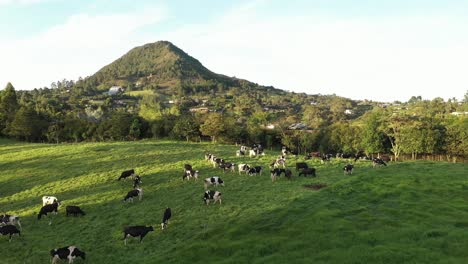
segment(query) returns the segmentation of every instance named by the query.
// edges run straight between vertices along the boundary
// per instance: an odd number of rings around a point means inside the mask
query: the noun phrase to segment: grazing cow
[[[247,146],[243,146],[243,144],[240,148],[240,151],[245,153],[248,149],[248,147]]]
[[[370,159],[366,154],[362,152],[358,152],[355,156],[354,162],[355,160],[355,162],[360,159],[361,160],[370,160]]]
[[[52,203],[54,204],[48,204],[42,207],[38,215],[38,220],[40,220],[43,214],[44,215],[48,216],[48,213],[54,212],[56,215],[58,211],[58,206],[60,205],[56,202]],[[49,221],[49,226],[51,223],[51,221]]]
[[[249,157],[256,157],[257,156],[257,152],[253,149],[252,149],[250,150],[249,151]]]
[[[125,246],[127,243],[127,239],[129,236],[136,237],[140,236],[140,243],[141,243],[143,238],[147,235],[148,232],[153,231],[154,231],[154,228],[151,226],[148,227],[144,226],[132,226],[128,227],[125,227],[123,233],[124,231],[124,238],[123,238]]]
[[[66,216],[68,217],[70,214],[74,216],[82,215],[83,217],[85,214],[86,213],[82,211],[80,207],[76,206],[66,206]]]
[[[50,204],[57,203],[59,206],[60,204],[60,203],[56,197],[52,196],[44,196],[42,197],[43,205],[44,206],[48,204]]]
[[[205,156],[205,160],[211,160],[212,156],[214,156],[210,153],[206,153]]]
[[[260,166],[254,166],[256,167],[251,167],[248,172],[249,176],[253,176],[255,174],[260,174],[261,176],[262,172],[262,167]]]
[[[123,201],[125,202],[129,200],[132,202],[134,197],[139,197],[140,202],[141,200],[143,195],[143,191],[142,188],[139,188],[132,190],[128,192]]]
[[[225,163],[225,160],[220,158],[214,158],[212,161],[213,166],[214,168],[218,166],[218,167],[222,166],[220,165]]]
[[[233,163],[223,163],[219,165],[219,168],[223,169],[223,172],[226,172],[226,170],[232,170],[230,171],[235,172],[235,164]]]
[[[131,176],[135,174],[135,173],[134,169],[132,169],[130,170],[124,171],[122,172],[120,178],[119,176],[118,180],[124,179]]]
[[[206,178],[204,182],[205,190],[207,189],[209,185],[213,185],[215,186],[220,185],[224,186],[224,182],[220,177],[216,176],[213,177],[207,178]]]
[[[288,169],[287,168],[284,172],[285,176],[288,180],[291,180],[292,176],[292,171]]]
[[[351,164],[346,164],[348,165],[344,166],[343,171],[344,169],[344,174],[352,174],[352,173],[354,166]]]
[[[217,191],[207,190],[209,191],[205,191],[203,199],[207,206],[210,202],[212,200],[214,201],[214,205],[218,200],[220,205],[221,203],[221,193]]]
[[[193,170],[192,165],[188,164],[184,164],[184,171]]]
[[[136,175],[133,181],[133,188],[139,187],[142,182],[141,179],[142,178],[138,175]]]
[[[304,169],[307,169],[308,167],[307,163],[302,162],[298,162],[297,164],[296,162],[296,171]]]
[[[236,151],[236,156],[239,156],[237,157],[241,156],[245,156],[245,151],[239,150]]]
[[[270,175],[272,180],[272,182],[276,181],[279,176],[280,178],[281,173],[285,173],[285,169],[282,169],[276,168],[270,171]]]
[[[270,164],[272,168],[277,168],[281,166],[284,168],[285,168],[286,162],[285,158],[283,157],[285,156],[283,156],[279,158],[274,161]]]
[[[299,172],[298,176],[304,175],[305,178],[307,175],[311,175],[315,177],[316,175],[316,169],[314,168],[306,168],[304,169],[300,172]]]
[[[194,171],[192,170],[188,170],[184,173],[183,178],[184,181],[187,177],[187,180],[190,180],[191,177],[194,177],[196,181],[197,179],[198,181],[199,172],[198,170]]]
[[[85,252],[82,251],[75,246],[66,246],[66,247],[50,250],[50,254],[52,257],[52,264],[56,264],[59,259],[64,260],[68,259],[68,263],[72,263],[75,258],[80,257],[84,260],[85,260]]]
[[[5,214],[4,215],[0,215],[0,226],[3,225],[7,225],[9,224],[14,225],[18,225],[18,226],[21,231],[21,225],[20,221],[19,216],[15,215],[11,215]]]
[[[332,154],[324,154],[321,159],[321,163],[324,164],[322,163],[327,162],[331,160],[331,157],[332,159],[334,155]]]
[[[12,225],[6,225],[4,226],[0,226],[0,234],[3,235],[9,235],[9,242],[11,242],[11,239],[14,234],[18,234],[20,237],[20,230],[18,230],[16,226]]]
[[[163,219],[161,224],[161,228],[163,231],[166,227],[167,229],[168,222],[171,217],[171,210],[169,207],[167,207],[164,212],[163,217]]]
[[[239,164],[238,167],[239,174],[240,176],[241,172],[243,172],[247,174],[250,168],[251,167],[247,164]]]
[[[382,159],[378,158],[374,158],[372,161],[373,163],[373,167],[378,166],[387,166],[387,165]]]

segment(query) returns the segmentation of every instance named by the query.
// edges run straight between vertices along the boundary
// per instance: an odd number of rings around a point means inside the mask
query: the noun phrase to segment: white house
[[[347,109],[343,112],[348,115],[354,114],[353,113],[353,111],[351,109]]]
[[[123,92],[124,89],[122,87],[118,86],[113,86],[109,89],[108,94],[109,95],[115,95],[121,92]]]

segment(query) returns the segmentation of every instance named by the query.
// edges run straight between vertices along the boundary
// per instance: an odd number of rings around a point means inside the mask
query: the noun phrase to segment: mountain
[[[157,42],[148,44],[134,48],[120,58],[101,69],[89,78],[93,83],[103,90],[114,85],[118,85],[135,89],[143,88],[178,89],[183,88],[198,91],[208,90],[221,87],[224,89],[232,87],[253,88],[261,86],[251,82],[215,73],[203,66],[199,61],[171,43],[167,41],[159,41]]]

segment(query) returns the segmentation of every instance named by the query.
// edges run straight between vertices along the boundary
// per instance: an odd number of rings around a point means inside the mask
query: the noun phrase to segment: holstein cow
[[[191,177],[194,177],[196,181],[197,179],[198,181],[199,172],[198,170],[194,171],[192,170],[188,170],[184,173],[183,178],[183,180],[188,179],[186,180],[190,180]]]
[[[289,180],[291,180],[292,176],[292,171],[288,169],[286,169],[284,173],[285,173],[285,177]]]
[[[144,226],[132,226],[128,227],[125,227],[123,233],[124,231],[124,238],[123,238],[125,246],[127,243],[127,239],[129,236],[136,237],[140,236],[140,243],[141,243],[143,238],[147,235],[148,232],[153,231],[154,231],[154,228],[151,226],[148,227]]]
[[[343,171],[344,169],[344,174],[352,174],[352,173],[354,166],[351,164],[346,164],[348,165],[344,166]]]
[[[374,158],[372,161],[373,163],[373,167],[378,166],[387,166],[387,165],[382,159],[378,158]]]
[[[18,234],[20,237],[20,230],[18,230],[16,226],[12,225],[7,225],[5,226],[0,226],[0,234],[3,235],[9,235],[9,242],[11,242],[12,237],[14,234]]]
[[[132,190],[128,192],[123,201],[125,202],[129,200],[132,202],[134,197],[139,197],[140,202],[141,201],[143,194],[143,190],[142,188],[139,188]]]
[[[215,191],[209,190],[207,191],[205,191],[203,199],[206,204],[206,205],[210,205],[209,204],[212,199],[214,201],[214,205],[218,200],[220,205],[221,203],[221,195],[222,195],[219,191]]]
[[[235,172],[235,164],[233,163],[223,163],[219,165],[219,168],[223,169],[223,172],[226,172],[226,170],[232,170],[230,171]]]
[[[192,165],[188,164],[184,164],[184,171],[193,170]]]
[[[167,207],[164,212],[162,221],[161,225],[161,229],[164,230],[166,227],[167,229],[168,222],[171,217],[172,213],[171,215],[171,209],[168,207]]]
[[[238,167],[238,171],[240,176],[241,172],[243,172],[247,174],[250,168],[251,167],[247,164],[239,164]]]
[[[239,156],[237,157],[241,156],[245,156],[245,151],[239,150],[236,151],[236,156]]]
[[[298,162],[297,164],[296,162],[296,171],[301,170],[299,169],[303,170],[301,169],[307,169],[308,167],[307,163],[302,162]]]
[[[11,215],[5,214],[4,215],[0,215],[0,226],[3,225],[7,225],[9,224],[14,225],[18,225],[18,226],[21,231],[21,225],[20,221],[19,216],[15,215]]]
[[[82,215],[82,216],[86,215],[85,212],[82,211],[80,207],[76,206],[66,206],[66,216],[68,217],[70,214],[74,216]]]
[[[133,188],[140,187],[141,182],[142,184],[141,177],[138,175],[136,175],[133,181]]]
[[[42,198],[43,206],[48,205],[46,204],[50,204],[57,203],[59,206],[60,204],[60,203],[56,197],[52,196],[43,196]]]
[[[282,166],[284,169],[286,164],[286,160],[283,155],[282,157],[279,158],[274,161],[270,164],[270,167],[277,168],[281,166]]]
[[[262,167],[260,166],[254,166],[256,167],[251,167],[248,172],[249,176],[253,176],[255,174],[260,174],[261,176],[262,172]]]
[[[285,173],[285,169],[282,169],[276,168],[272,170],[271,169],[270,174],[272,182],[276,181],[279,176],[280,178],[281,173]]]
[[[205,156],[205,160],[211,160],[212,156],[214,156],[210,153],[206,153]]]
[[[59,259],[63,260],[67,260],[68,258],[68,263],[73,263],[74,258],[81,257],[84,261],[86,253],[82,251],[75,246],[66,246],[66,247],[50,250],[50,254],[52,257],[52,264],[56,264]]]
[[[135,174],[135,173],[134,169],[130,169],[132,170],[123,171],[118,179],[119,180],[124,179],[130,177]]]
[[[204,182],[205,190],[207,189],[209,185],[213,185],[215,186],[220,185],[224,186],[224,182],[220,177],[216,176],[213,177],[207,178],[206,178]]]
[[[43,214],[44,215],[48,216],[48,213],[54,212],[54,214],[57,214],[58,210],[59,203],[55,202],[52,204],[48,204],[43,206],[40,211],[38,215],[38,220],[40,220]],[[49,225],[51,225],[51,220],[49,220]]]
[[[307,175],[311,175],[315,177],[316,175],[316,169],[314,168],[306,168],[304,169],[300,172],[299,172],[298,176],[304,175],[306,177]]]

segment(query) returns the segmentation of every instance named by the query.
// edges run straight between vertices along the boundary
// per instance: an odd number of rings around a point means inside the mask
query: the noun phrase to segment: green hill
[[[418,162],[392,163],[387,167],[373,169],[369,162],[359,161],[352,176],[344,176],[341,168],[347,161],[336,161],[323,165],[316,161],[308,161],[310,165],[317,168],[318,178],[298,178],[288,181],[283,178],[272,184],[268,173],[255,177],[222,172],[204,160],[203,153],[209,151],[236,163],[244,162],[265,166],[277,155],[279,151],[268,151],[266,156],[259,159],[239,158],[234,156],[235,146],[156,141],[47,145],[0,141],[0,165],[2,172],[0,179],[0,207],[2,212],[21,215],[23,228],[22,237],[16,237],[8,244],[8,237],[0,237],[2,252],[1,263],[48,263],[50,250],[59,246],[76,245],[87,253],[87,263],[350,263],[465,263],[468,256],[468,184],[465,164]],[[117,181],[120,172],[131,168],[142,176],[144,196],[141,202],[123,203],[122,199],[131,188],[131,181]],[[220,175],[227,184],[217,189],[223,193],[223,204],[206,206],[202,202],[204,177]],[[42,195],[55,195],[63,202],[58,215],[51,217],[53,223],[49,227],[47,219],[37,220]],[[153,225],[156,229],[139,244],[136,239],[130,239],[128,245],[124,247],[122,229],[128,225]],[[184,163],[189,163],[199,170],[202,178],[197,181],[181,181]],[[166,231],[158,229],[165,206],[172,207],[173,216]],[[78,205],[88,214],[83,217],[65,217],[66,205]],[[320,191],[307,189],[304,184],[326,184]]]

